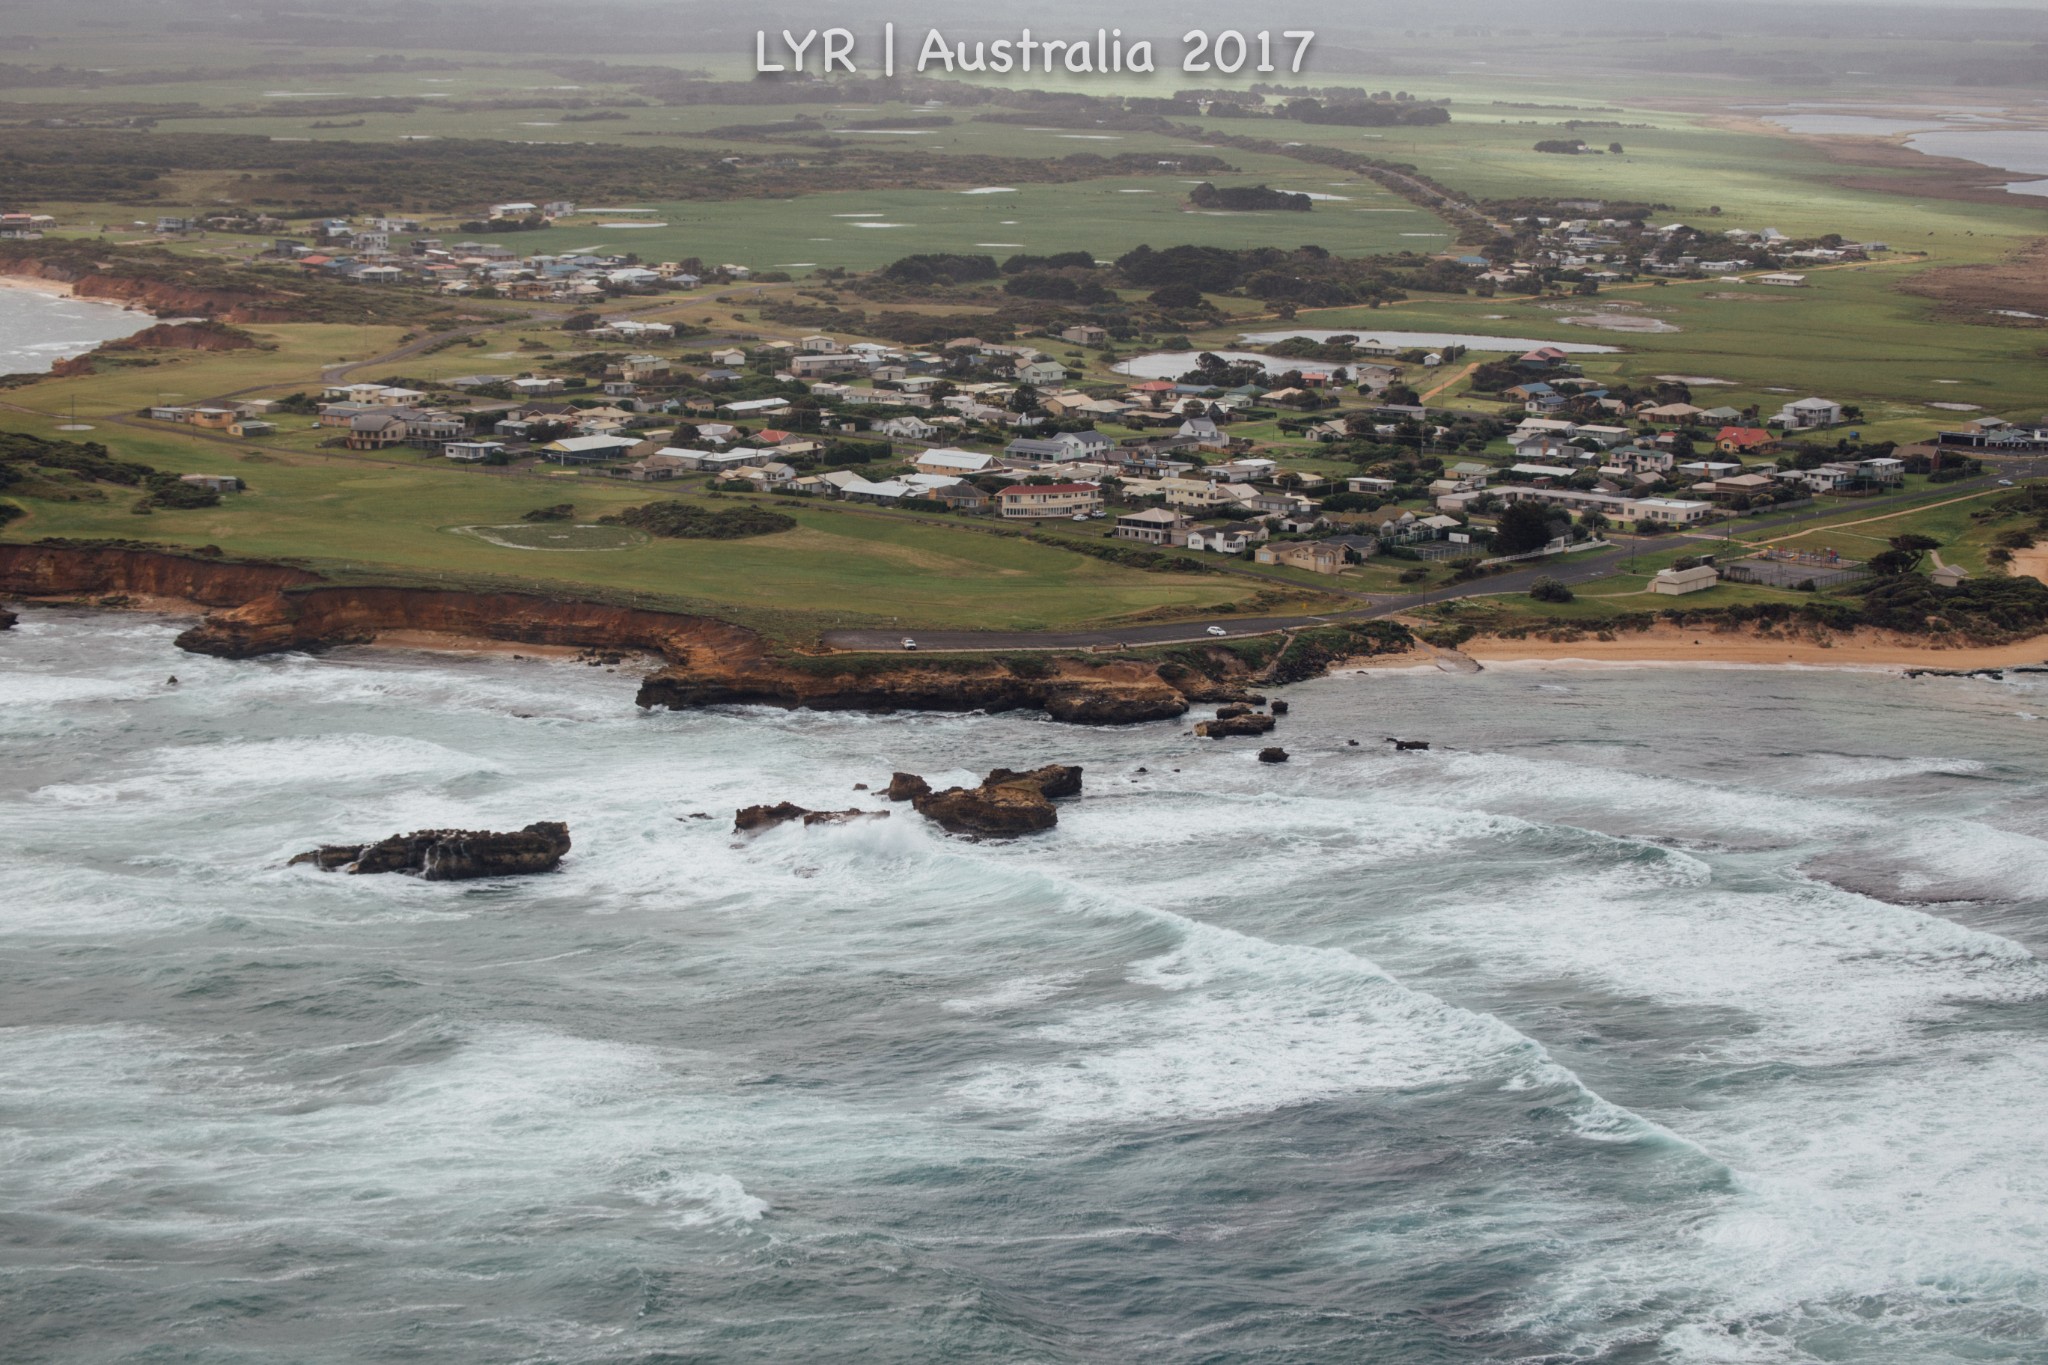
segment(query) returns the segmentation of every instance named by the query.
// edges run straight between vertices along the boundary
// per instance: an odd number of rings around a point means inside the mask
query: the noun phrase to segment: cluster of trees
[[[954,285],[997,279],[1000,271],[995,259],[988,255],[942,253],[921,253],[901,258],[884,267],[880,273],[883,277],[896,283],[919,286]]]
[[[1371,305],[1405,298],[1403,280],[1414,286],[1461,293],[1472,271],[1453,262],[1408,255],[1361,258],[1336,256],[1318,245],[1304,245],[1291,250],[1274,247],[1238,249],[1187,245],[1158,250],[1142,245],[1115,260],[1117,273],[1130,286],[1156,290],[1178,285],[1203,293],[1239,293],[1275,302],[1290,302],[1304,306]]]
[[[793,529],[799,524],[794,517],[765,507],[746,505],[718,509],[672,500],[628,508],[615,515],[602,518],[606,524],[623,524],[662,538],[730,540],[772,534]]]
[[[1439,125],[1450,121],[1449,111],[1441,105],[1410,102],[1324,102],[1311,98],[1291,100],[1281,110],[1281,116],[1307,124],[1374,127]]]
[[[52,477],[135,488],[142,494],[132,510],[144,514],[160,508],[182,509],[219,506],[219,493],[182,482],[178,473],[159,470],[148,464],[114,458],[103,443],[49,440],[22,433],[0,432],[0,491]]]
[[[1307,194],[1276,191],[1263,184],[1252,186],[1219,187],[1210,182],[1202,182],[1190,194],[1190,202],[1197,208],[1236,211],[1273,211],[1310,212],[1314,202]]]

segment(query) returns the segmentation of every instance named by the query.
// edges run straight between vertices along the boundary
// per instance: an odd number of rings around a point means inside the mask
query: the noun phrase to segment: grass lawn
[[[568,552],[499,546],[454,528],[518,524],[524,512],[562,501],[574,501],[579,523],[669,494],[597,478],[493,476],[407,452],[383,452],[393,463],[204,442],[179,434],[101,430],[117,453],[183,472],[233,473],[251,485],[216,508],[134,515],[132,493],[109,488],[103,501],[59,502],[19,497],[31,516],[7,528],[11,540],[55,536],[134,538],[188,545],[214,544],[239,556],[296,558],[329,573],[631,593],[673,605],[793,622],[809,630],[834,624],[1017,629],[1059,628],[1166,610],[1199,610],[1248,599],[1259,585],[1241,577],[1150,574],[1015,538],[827,505],[775,501],[801,522],[793,532],[736,541],[649,540],[626,548]],[[22,419],[8,425],[55,436],[51,423]]]

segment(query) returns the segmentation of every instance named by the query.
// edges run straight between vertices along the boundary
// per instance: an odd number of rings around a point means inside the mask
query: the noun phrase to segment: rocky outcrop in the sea
[[[760,804],[739,809],[735,816],[734,833],[755,833],[794,821],[799,821],[806,826],[843,823],[861,820],[888,818],[888,811],[866,811],[856,808],[837,811],[815,811],[787,802],[773,805]]]
[[[894,775],[887,792],[891,800],[909,800],[918,812],[950,832],[988,837],[1008,837],[1053,828],[1059,818],[1053,801],[1081,793],[1083,769],[1074,765],[1048,765],[1025,773],[1001,767],[991,771],[978,787],[933,791],[923,778],[901,772]]]
[[[882,670],[867,660],[822,658],[736,670],[713,657],[700,655],[652,674],[643,681],[638,698],[640,706],[686,709],[717,705],[769,705],[791,709],[846,710],[882,713],[901,710],[1000,712],[1041,707],[1056,720],[1080,724],[1127,724],[1174,718],[1187,711],[1191,696],[1163,680],[1153,666],[1137,661],[1046,660],[1044,668],[1021,671],[1002,661],[892,661]]]
[[[1275,746],[1262,749],[1257,756],[1260,763],[1273,764],[1281,764],[1289,761],[1289,753],[1282,747]]]
[[[17,613],[0,606],[0,631],[11,629],[17,622],[18,618]]]
[[[929,794],[931,789],[923,776],[902,772],[895,772],[885,790],[885,797],[892,802],[910,801]]]
[[[1200,736],[1216,739],[1240,736],[1262,735],[1274,729],[1277,722],[1273,715],[1240,707],[1223,707],[1214,719],[1197,723],[1195,733]]]
[[[352,874],[413,873],[426,880],[457,880],[513,875],[529,875],[553,870],[572,846],[567,825],[560,822],[537,822],[513,833],[446,829],[417,831],[366,844],[328,845],[294,856],[288,865],[310,864],[324,871],[342,870]]]

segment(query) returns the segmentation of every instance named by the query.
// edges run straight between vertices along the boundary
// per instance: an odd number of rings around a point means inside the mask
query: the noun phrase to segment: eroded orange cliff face
[[[1119,724],[1176,717],[1196,701],[1235,700],[1246,694],[1244,673],[1228,655],[1217,678],[1151,659],[1032,658],[1022,664],[992,657],[777,655],[755,631],[713,618],[529,594],[329,583],[307,570],[287,565],[225,561],[157,550],[98,546],[0,545],[0,593],[29,597],[132,595],[181,599],[217,609],[177,638],[181,649],[231,658],[374,642],[380,635],[404,632],[489,641],[653,653],[667,662],[641,683],[639,705],[680,709],[726,704],[758,704],[824,710],[1004,710],[1042,708],[1055,719],[1080,724]]]

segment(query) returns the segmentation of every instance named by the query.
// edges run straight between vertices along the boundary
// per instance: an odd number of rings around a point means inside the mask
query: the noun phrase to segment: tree
[[[1020,384],[1009,398],[1008,407],[1010,411],[1022,414],[1037,411],[1041,405],[1036,387],[1028,384]]]
[[[1916,570],[1926,552],[1939,548],[1940,542],[1927,536],[1909,533],[1892,537],[1889,542],[1890,548],[1872,557],[1868,565],[1874,573],[1885,576],[1900,576]]]
[[[1548,517],[1542,507],[1532,502],[1518,500],[1508,505],[1500,514],[1490,547],[1497,555],[1516,555],[1540,550],[1552,540],[1553,535]]]
[[[1620,155],[1624,154],[1624,146],[1618,141],[1609,144],[1608,153],[1615,155]]]

